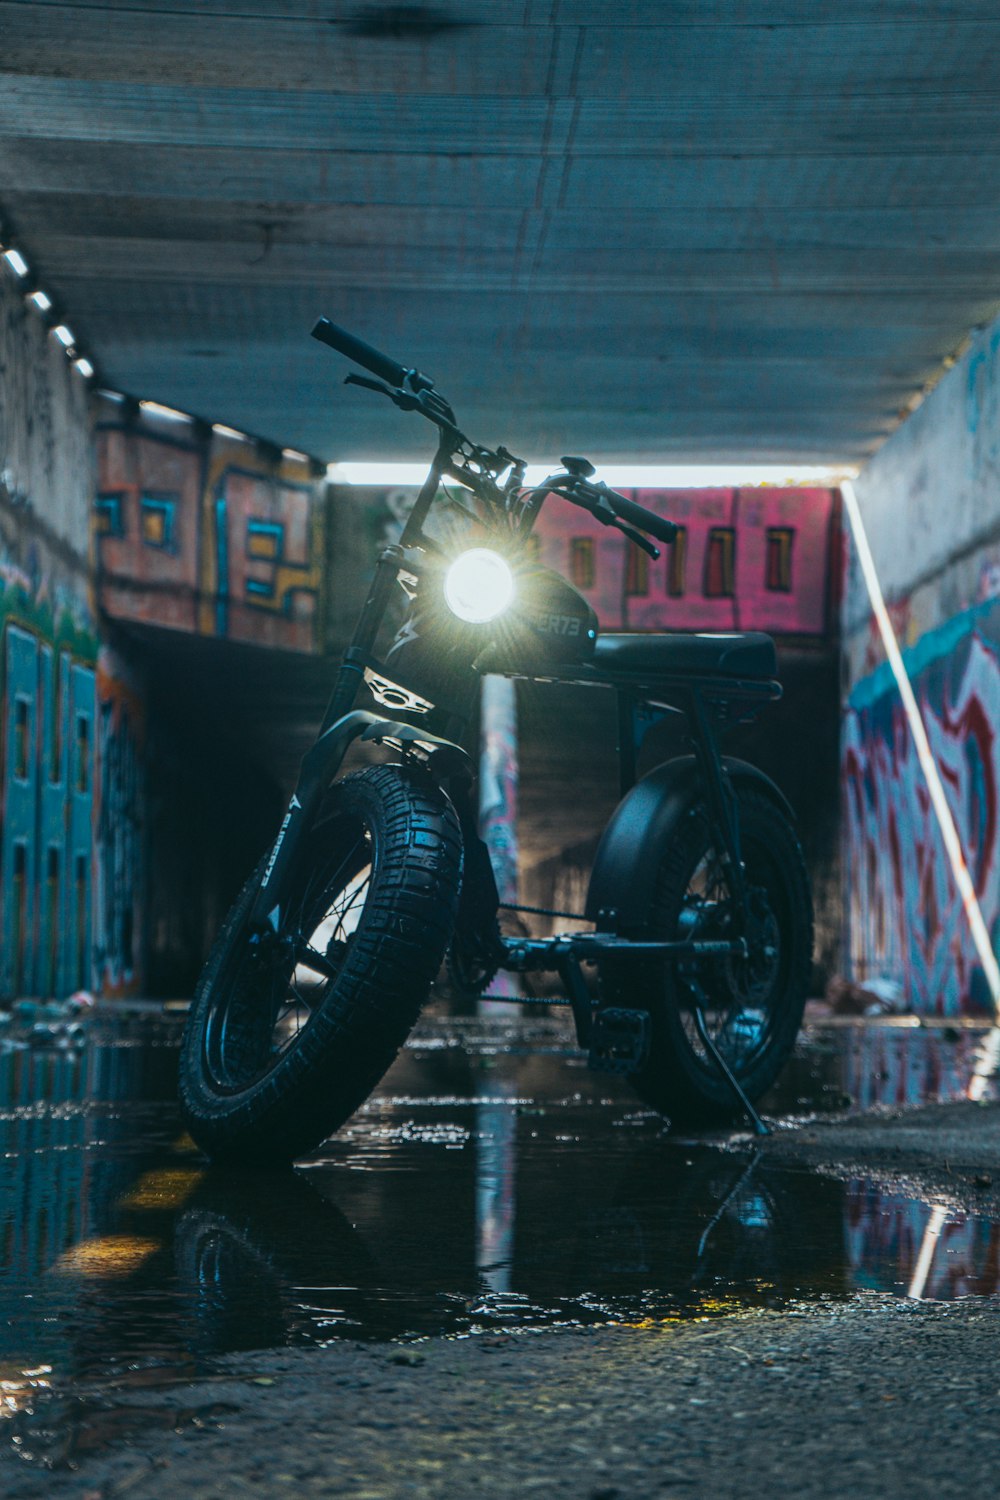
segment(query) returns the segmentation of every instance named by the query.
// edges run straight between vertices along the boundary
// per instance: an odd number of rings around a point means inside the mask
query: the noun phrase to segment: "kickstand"
[[[705,1050],[713,1061],[752,1124],[755,1135],[761,1137],[769,1135],[771,1131],[761,1118],[733,1073],[709,1032],[702,1004],[703,992],[700,987],[687,982],[694,998],[693,1012],[696,1028]]]

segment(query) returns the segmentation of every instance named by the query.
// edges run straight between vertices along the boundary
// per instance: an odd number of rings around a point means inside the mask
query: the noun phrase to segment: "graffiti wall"
[[[134,626],[300,653],[319,651],[325,500],[312,460],[144,402],[93,394],[12,272],[0,261],[0,1004],[16,996],[60,997],[82,988],[112,997],[145,992],[150,982],[188,993],[213,928],[259,848],[272,788],[262,769],[234,761],[189,724],[168,691],[175,675]],[[179,936],[170,923],[176,912],[187,925]]]
[[[569,578],[588,598],[605,629],[642,630],[763,630],[779,636],[827,637],[832,625],[833,546],[837,539],[838,496],[828,489],[752,488],[748,489],[624,491],[632,500],[680,525],[680,533],[655,562],[615,530],[604,526],[580,510],[556,499],[548,500],[536,527],[540,560]]]
[[[86,571],[68,566],[27,517],[0,507],[0,666],[2,673],[2,815],[0,830],[0,995],[64,995],[81,988],[130,993],[140,980],[135,941],[141,898],[143,700],[140,684],[111,646],[99,643],[86,595]]]
[[[875,562],[982,912],[995,952],[1000,942],[1000,845],[998,841],[998,748],[1000,744],[1000,494],[994,481],[1000,456],[1000,324],[978,335],[969,351],[863,471],[856,486]],[[850,539],[845,544],[844,629],[846,688],[841,740],[842,842],[846,928],[845,967],[856,982],[887,978],[902,985],[907,1005],[920,1013],[969,1014],[991,1011],[990,997],[894,682],[888,666]]]
[[[989,995],[894,681],[885,666],[856,684],[847,701],[842,738],[843,830],[847,868],[846,895],[851,973],[859,982],[887,977],[902,982],[909,1005],[919,1012],[947,1014],[990,1009]],[[987,927],[995,944],[1000,940],[1000,850],[997,838],[997,731],[1000,724],[1000,600],[983,609],[973,609],[923,636],[907,655],[917,699]]]
[[[183,418],[171,418],[131,402],[103,400],[97,427],[98,484],[95,505],[96,556],[100,607],[114,619],[303,652],[318,650],[318,612],[324,546],[322,494],[310,460]]]
[[[138,751],[143,717],[137,683],[129,690],[120,657],[98,641],[88,556],[94,477],[92,433],[86,385],[9,275],[0,275],[0,821],[0,999],[18,995],[55,996],[97,986],[127,993],[139,980],[133,940],[141,894],[137,872],[141,834]],[[123,864],[122,847],[130,847],[131,880],[109,879],[109,866]],[[122,696],[131,691],[130,742],[120,738]],[[132,786],[129,806],[121,806],[121,777]]]

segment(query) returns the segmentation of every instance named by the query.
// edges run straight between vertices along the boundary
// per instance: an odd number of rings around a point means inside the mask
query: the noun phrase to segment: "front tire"
[[[738,795],[741,846],[751,900],[752,924],[748,958],[693,958],[677,964],[633,963],[601,974],[607,1002],[650,1009],[651,1045],[647,1062],[630,1077],[641,1098],[678,1125],[719,1125],[737,1118],[741,1107],[699,1038],[693,1011],[696,995],[700,993],[709,1033],[751,1102],[770,1088],[792,1052],[801,1021],[811,973],[813,910],[805,862],[795,830],[776,801],[760,791],[740,787]],[[651,931],[663,939],[728,939],[735,927],[735,903],[719,857],[706,807],[696,803],[684,814],[660,865],[653,900]]]
[[[276,939],[261,943],[248,921],[265,863],[258,867],[230,911],[197,986],[181,1047],[180,1092],[184,1121],[196,1142],[211,1158],[266,1168],[287,1163],[318,1145],[361,1105],[390,1065],[416,1019],[443,958],[451,933],[461,880],[462,842],[457,818],[445,794],[426,778],[401,767],[379,765],[345,778],[332,787],[303,850]]]

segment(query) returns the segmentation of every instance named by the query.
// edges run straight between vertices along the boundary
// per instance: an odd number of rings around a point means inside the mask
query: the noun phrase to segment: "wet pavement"
[[[954,1212],[859,1177],[845,1180],[769,1163],[749,1145],[733,1150],[673,1136],[617,1079],[588,1072],[557,1021],[426,1022],[366,1108],[294,1174],[243,1179],[210,1171],[180,1130],[174,1101],[177,1025],[149,1020],[90,1021],[83,1035],[0,1045],[0,1400],[26,1450],[58,1451],[65,1438],[44,1391],[65,1391],[84,1381],[111,1390],[205,1373],[219,1354],[288,1346],[617,1324],[652,1325],[815,1299],[844,1299],[859,1289],[943,1299],[997,1292],[1000,1276],[1000,1224],[991,1216]],[[813,1028],[767,1108],[787,1117],[961,1095],[979,1036],[973,1029],[867,1023]],[[920,1264],[931,1224],[934,1256]]]

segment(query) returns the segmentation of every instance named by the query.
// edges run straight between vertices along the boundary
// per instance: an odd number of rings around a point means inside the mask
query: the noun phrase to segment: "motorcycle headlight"
[[[510,566],[500,554],[485,548],[475,548],[461,554],[452,562],[445,576],[444,595],[447,605],[458,618],[469,623],[486,623],[498,617],[509,608],[515,597],[515,581]]]

